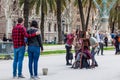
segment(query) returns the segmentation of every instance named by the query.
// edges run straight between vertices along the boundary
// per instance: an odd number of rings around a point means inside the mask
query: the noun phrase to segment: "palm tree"
[[[81,20],[82,28],[83,31],[86,31],[88,27],[90,15],[90,13],[92,6],[92,0],[87,1],[89,0],[75,0],[75,4],[79,9],[80,16]],[[84,7],[88,7],[87,12],[86,22],[85,20],[85,16],[83,15],[85,15],[83,9]]]
[[[57,19],[58,31],[58,43],[60,43],[61,45],[62,41],[62,36],[61,23],[61,12],[62,14],[61,9],[61,0],[56,0],[57,8]]]
[[[112,29],[112,33],[113,33],[115,28],[115,24],[119,24],[117,26],[118,26],[118,29],[120,29],[120,23],[119,23],[120,21],[120,5],[119,7],[120,0],[117,0],[116,4],[114,6],[111,10],[110,13],[110,17],[109,22],[110,20],[109,24],[110,22],[110,26]]]
[[[70,2],[70,0],[55,0],[57,9],[56,12],[57,10],[57,18],[58,32],[58,43],[61,44],[62,44],[62,35],[61,22],[61,15],[64,10],[65,9],[67,5],[65,4],[68,2]]]
[[[28,27],[29,15],[29,1],[31,0],[19,0],[19,3],[21,7],[23,3],[24,5],[24,25],[27,29]]]
[[[39,10],[42,10],[41,11],[41,21],[40,28],[42,36],[43,42],[44,40],[44,20],[45,22],[44,18],[45,20],[45,15],[47,15],[48,7],[48,0],[37,0],[36,3],[36,13],[39,14]],[[35,0],[33,0],[33,1],[34,1]],[[41,8],[42,9],[40,9],[40,8]]]
[[[111,33],[114,33],[115,25],[117,21],[117,13],[118,15],[117,5],[116,5],[111,9],[110,14],[109,22],[111,29]]]
[[[26,23],[24,24],[28,25],[28,19],[29,12],[34,8],[35,8],[37,16],[38,14],[39,16],[39,12],[41,9],[41,21],[40,28],[42,36],[43,42],[44,40],[44,19],[46,14],[47,16],[48,6],[48,2],[50,2],[50,0],[35,0],[37,1],[33,0],[28,0],[29,2],[27,5],[29,4],[29,7],[26,8],[26,6],[24,6],[24,15],[25,17],[26,19],[27,18],[26,20],[25,18],[25,20]],[[24,5],[26,4],[26,0],[24,1],[25,0],[20,0],[20,5],[21,7],[24,3]],[[51,0],[51,2],[52,2],[52,1]]]
[[[78,4],[80,15],[82,27],[82,30],[85,31],[85,20],[83,11],[82,0],[78,0],[78,2],[77,0]]]

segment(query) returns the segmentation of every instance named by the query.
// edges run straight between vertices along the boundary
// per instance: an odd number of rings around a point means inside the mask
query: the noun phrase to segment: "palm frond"
[[[19,0],[19,5],[20,7],[24,4],[24,0]]]
[[[40,8],[41,4],[41,0],[37,0],[36,3],[36,13],[38,16]]]

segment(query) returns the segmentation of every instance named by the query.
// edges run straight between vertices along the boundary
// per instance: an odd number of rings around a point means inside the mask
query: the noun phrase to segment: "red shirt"
[[[66,43],[71,46],[73,42],[74,38],[74,35],[72,34],[68,34],[67,37],[67,42]]]
[[[18,24],[13,28],[12,33],[12,37],[14,48],[18,48],[22,46],[25,46],[25,43],[24,38],[27,37],[28,38],[36,36],[36,34],[35,33],[31,34],[27,34],[26,29],[23,25],[19,24]]]

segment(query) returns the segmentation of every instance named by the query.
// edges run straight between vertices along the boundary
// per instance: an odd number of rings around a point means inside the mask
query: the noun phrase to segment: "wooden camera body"
[[[86,47],[85,46],[89,48],[90,48],[90,42],[88,37],[87,39],[86,31],[79,31],[79,37],[82,41],[82,48]]]

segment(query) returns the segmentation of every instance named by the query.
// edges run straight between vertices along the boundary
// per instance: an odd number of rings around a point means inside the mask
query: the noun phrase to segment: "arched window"
[[[68,32],[68,24],[66,24],[66,32]]]
[[[48,23],[48,31],[51,32],[51,23]]]
[[[56,22],[54,25],[54,31],[56,32],[57,31]]]

